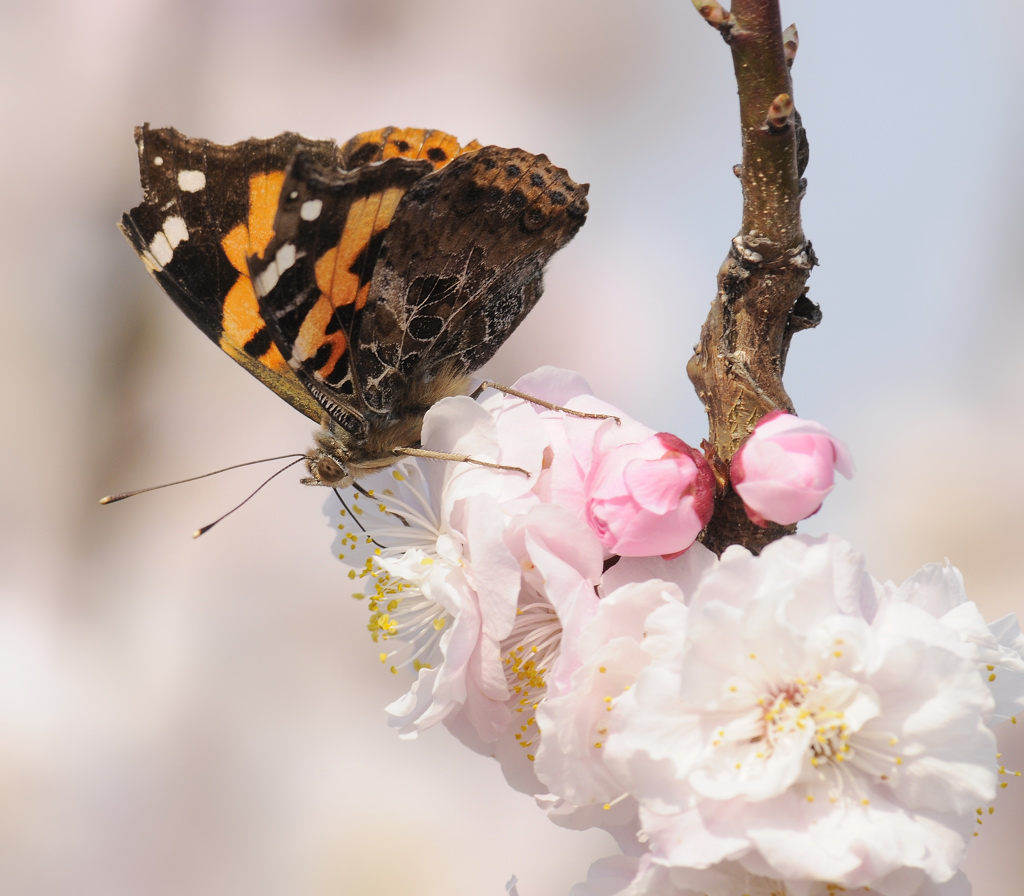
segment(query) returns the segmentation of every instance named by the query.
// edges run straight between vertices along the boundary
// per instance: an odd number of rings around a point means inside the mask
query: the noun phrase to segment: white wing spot
[[[290,243],[286,243],[279,248],[275,256],[275,260],[279,275],[294,265],[297,257],[295,244]]]
[[[292,190],[287,197],[291,200],[297,199],[299,194],[297,190]]]
[[[149,246],[149,251],[159,267],[163,267],[170,262],[175,247],[188,238],[187,226],[182,218],[178,216],[171,216],[164,220],[163,228],[153,238]]]
[[[173,256],[173,251],[167,238],[163,232],[159,231],[154,237],[149,245],[149,251],[156,264],[157,269],[161,269],[170,261]]]
[[[206,184],[206,177],[203,171],[195,170],[183,170],[178,172],[177,180],[179,188],[183,191],[192,193],[197,192],[205,188]]]
[[[188,239],[189,235],[184,219],[179,216],[169,216],[164,222],[162,230],[166,235],[172,249],[182,242]]]
[[[262,297],[268,295],[277,284],[279,277],[276,262],[272,262],[264,271],[260,273],[256,279],[254,284],[257,295]]]
[[[303,203],[300,208],[300,217],[306,221],[312,221],[318,218],[322,210],[323,202],[321,199],[312,199]]]
[[[162,166],[164,161],[161,156],[155,156],[152,163],[156,166]]]
[[[259,296],[266,296],[277,284],[282,274],[293,266],[296,260],[303,255],[297,252],[294,243],[285,243],[276,252],[273,260],[268,264],[267,268],[256,277],[254,283],[255,290]]]

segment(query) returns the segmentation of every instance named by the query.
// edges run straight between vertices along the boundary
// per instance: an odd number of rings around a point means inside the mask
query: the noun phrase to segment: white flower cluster
[[[403,737],[442,721],[470,747],[496,757],[513,787],[533,793],[555,823],[574,828],[598,826],[613,832],[624,854],[598,862],[571,896],[829,896],[837,892],[894,896],[953,896],[970,892],[959,868],[980,808],[995,798],[999,772],[992,726],[1024,710],[1024,639],[1013,617],[986,625],[953,566],[927,566],[900,586],[878,583],[865,570],[862,556],[839,538],[788,536],[755,555],[736,545],[717,557],[698,543],[666,556],[658,526],[680,528],[679,495],[699,496],[700,484],[685,465],[657,473],[672,480],[673,502],[644,481],[624,504],[607,491],[608,458],[657,435],[596,400],[577,376],[548,368],[516,383],[516,388],[559,405],[618,416],[623,422],[570,417],[509,396],[444,400],[426,415],[424,447],[524,468],[532,475],[453,463],[403,461],[387,484],[354,501],[361,527],[343,527],[339,551],[363,586],[382,660],[412,673],[412,687],[387,710]],[[596,493],[618,524],[641,512],[656,515],[624,540],[633,556],[619,554],[594,506]],[[640,465],[653,462],[646,446],[634,455]]]

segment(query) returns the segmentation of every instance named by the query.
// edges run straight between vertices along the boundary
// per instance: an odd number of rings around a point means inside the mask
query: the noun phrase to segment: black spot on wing
[[[251,357],[259,358],[269,350],[273,344],[271,336],[267,328],[264,326],[259,329],[243,347],[243,351]]]
[[[382,147],[381,143],[367,142],[358,147],[346,160],[346,166],[350,170],[364,166],[378,160],[381,157]]]
[[[312,357],[305,362],[303,366],[308,370],[317,370],[322,367],[330,360],[333,350],[332,344],[323,344],[315,353]]]
[[[535,232],[540,230],[545,227],[549,219],[549,217],[542,208],[535,205],[526,209],[521,216],[520,221],[523,230],[527,232]]]
[[[442,277],[434,275],[428,275],[415,278],[410,285],[407,295],[407,303],[415,316],[412,321],[418,319],[420,313],[427,315],[433,314],[446,317],[450,315],[453,307],[459,297],[461,289],[460,279],[453,277]]]
[[[442,330],[445,322],[444,318],[430,315],[418,315],[411,320],[409,325],[408,332],[413,338],[422,341],[427,341],[432,340],[438,336]]]
[[[484,188],[472,181],[467,181],[457,186],[451,201],[451,208],[454,214],[459,217],[466,217],[474,213],[481,204],[484,197]]]
[[[380,359],[377,354],[372,351],[365,351],[360,353],[359,362],[359,372],[363,383],[371,382],[379,379],[386,369],[385,365]]]
[[[349,269],[348,273],[358,276],[360,288],[366,285],[371,279],[376,261],[387,233],[387,227],[372,236],[362,251],[357,255]]]
[[[509,206],[509,207],[517,211],[523,209],[526,205],[528,200],[521,190],[516,189],[509,193],[505,200]]]
[[[339,314],[336,313],[331,315],[325,325],[324,330],[324,335],[331,335],[343,329],[344,327],[343,322]]]

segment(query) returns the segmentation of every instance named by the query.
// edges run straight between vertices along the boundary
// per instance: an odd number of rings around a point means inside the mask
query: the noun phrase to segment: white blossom
[[[603,751],[607,764],[620,783],[640,804],[640,825],[656,865],[703,870],[729,860],[755,876],[788,881],[820,881],[842,886],[879,888],[889,879],[944,882],[955,876],[974,823],[974,810],[995,796],[995,743],[986,721],[993,701],[975,663],[966,657],[958,637],[923,610],[904,603],[875,616],[877,586],[864,570],[862,558],[839,539],[795,537],[774,542],[757,557],[738,547],[729,548],[715,567],[704,574],[691,599],[685,631],[664,606],[653,611],[645,623],[651,661],[617,702],[611,715],[619,716]]]
[[[959,868],[979,811],[995,796],[997,768],[992,726],[1024,710],[1024,637],[1013,615],[988,625],[966,596],[960,572],[947,564],[926,566],[901,585],[874,581],[857,551],[835,536],[781,538],[756,556],[736,545],[717,557],[697,542],[679,555],[656,556],[668,541],[652,517],[622,557],[588,510],[594,473],[607,453],[643,443],[654,432],[598,400],[576,374],[544,367],[514,387],[546,401],[616,418],[579,418],[506,394],[446,399],[427,412],[421,440],[426,449],[519,467],[502,471],[462,462],[404,459],[351,506],[362,532],[347,528],[337,544],[370,604],[369,628],[385,664],[412,677],[408,690],[387,708],[402,737],[441,722],[470,748],[497,759],[510,785],[533,795],[554,822],[569,828],[604,827],[625,853],[599,861],[570,896],[967,896],[970,887]],[[630,504],[621,505],[623,531],[633,532]]]
[[[1006,721],[1024,710],[1024,639],[1015,614],[1010,614],[990,624],[986,623],[975,603],[967,599],[962,574],[947,562],[943,565],[928,564],[898,587],[888,581],[882,588],[882,610],[904,602],[924,610],[956,633],[965,645],[966,655],[973,658],[990,689],[995,703],[990,724]]]

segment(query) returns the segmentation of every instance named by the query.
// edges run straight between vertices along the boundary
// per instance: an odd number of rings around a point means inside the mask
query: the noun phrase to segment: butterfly
[[[396,462],[404,454],[427,453],[419,445],[424,414],[441,398],[468,393],[472,373],[490,359],[540,299],[544,266],[586,221],[588,185],[579,185],[544,156],[472,142],[464,146],[441,131],[387,128],[357,135],[343,145],[290,133],[225,146],[146,125],[135,131],[144,201],[121,217],[121,229],[151,273],[189,319],[245,369],[321,427],[305,457],[308,484],[342,487]]]

